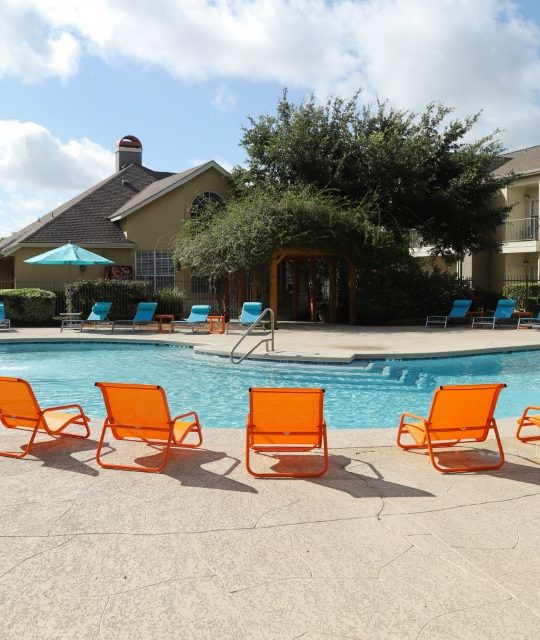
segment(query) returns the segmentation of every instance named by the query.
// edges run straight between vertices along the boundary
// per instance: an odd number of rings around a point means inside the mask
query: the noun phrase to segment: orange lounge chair
[[[398,446],[405,450],[414,449],[428,449],[432,465],[441,472],[462,472],[495,469],[504,465],[504,454],[494,415],[495,408],[499,394],[506,384],[455,385],[441,386],[435,391],[428,419],[409,413],[402,414],[398,430],[397,441]],[[486,440],[490,429],[494,430],[499,452],[499,459],[497,463],[480,466],[475,465],[447,468],[438,465],[434,456],[434,448],[454,446],[460,442],[482,442]],[[415,444],[403,444],[401,438],[404,433],[409,433]]]
[[[162,387],[153,385],[95,382],[102,392],[107,412],[100,439],[96,456],[99,465],[106,468],[150,472],[160,472],[167,463],[171,447],[193,448],[201,446],[203,440],[198,415],[193,411],[171,418],[165,392]],[[145,467],[138,465],[125,465],[104,463],[100,456],[107,429],[111,429],[113,436],[116,440],[143,441],[151,445],[164,445],[163,459],[158,467]],[[197,433],[198,439],[196,443],[185,443],[185,439],[191,433]]]
[[[328,452],[326,424],[323,417],[323,409],[324,389],[278,388],[253,388],[249,390],[250,408],[247,419],[246,438],[246,466],[249,473],[254,476],[271,478],[314,477],[322,476],[328,469]],[[253,471],[250,462],[250,452],[304,452],[322,448],[324,457],[322,469],[314,472],[301,473],[297,472],[283,472],[261,473]]]
[[[540,411],[540,407],[536,406],[527,406],[522,415],[517,421],[518,427],[516,434],[517,439],[525,443],[540,440],[540,435],[536,435],[522,436],[521,434],[522,428],[530,426],[540,428],[540,414],[529,415],[529,411]]]
[[[43,431],[52,436],[63,436],[77,438],[87,438],[90,434],[88,420],[79,404],[74,404],[51,407],[42,410],[29,383],[23,379],[11,377],[0,377],[0,422],[9,429],[23,429],[31,431],[30,439],[21,453],[5,451],[0,451],[0,455],[15,458],[23,458],[29,453],[33,444],[38,431]],[[85,435],[72,434],[64,431],[70,424],[84,427]],[[63,410],[76,410],[76,412],[67,412]]]

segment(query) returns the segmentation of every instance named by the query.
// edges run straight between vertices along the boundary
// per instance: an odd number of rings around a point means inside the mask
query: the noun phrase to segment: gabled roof
[[[10,236],[0,241],[0,255],[8,255],[23,245],[62,244],[72,241],[77,244],[134,247],[133,243],[127,239],[117,222],[139,208],[213,167],[227,177],[229,173],[214,161],[211,161],[180,173],[158,172],[137,164],[131,164],[114,174]]]
[[[500,156],[500,165],[492,172],[496,175],[502,176],[510,173],[521,174],[528,174],[538,172],[540,173],[540,145],[531,147],[506,153]]]
[[[201,174],[208,169],[213,168],[220,172],[225,177],[229,177],[229,173],[215,161],[210,161],[179,173],[173,174],[150,185],[143,190],[127,202],[114,213],[109,216],[112,221],[118,221],[122,219],[158,198],[175,189]]]

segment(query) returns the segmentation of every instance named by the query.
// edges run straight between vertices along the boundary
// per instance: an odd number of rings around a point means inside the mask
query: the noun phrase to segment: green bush
[[[56,301],[56,295],[52,292],[36,288],[22,288],[20,289],[8,289],[0,290],[0,298],[5,304],[5,309],[6,317],[10,319],[13,323],[24,325],[40,324],[50,322],[54,317]]]
[[[112,303],[110,317],[123,318],[128,318],[134,315],[137,304],[142,301],[153,300],[154,296],[151,285],[147,281],[124,280],[97,280],[93,281],[79,281],[71,283],[65,285],[66,303],[66,310],[82,312],[84,318],[88,315],[94,303],[100,301],[107,301]]]
[[[411,323],[424,321],[428,314],[447,314],[454,299],[465,298],[474,300],[474,295],[468,281],[459,279],[456,274],[449,274],[436,269],[432,272],[426,272],[409,256],[387,254],[379,251],[376,258],[361,265],[359,269],[357,302],[358,320],[359,324]]]
[[[523,310],[531,311],[536,314],[540,309],[540,284],[535,282],[533,283],[520,282],[505,285],[502,290],[502,296],[516,301],[516,308]]]
[[[175,287],[173,288],[165,288],[154,292],[153,299],[158,303],[157,312],[159,314],[171,314],[181,316],[183,312],[183,301],[185,297],[185,293],[181,290]]]

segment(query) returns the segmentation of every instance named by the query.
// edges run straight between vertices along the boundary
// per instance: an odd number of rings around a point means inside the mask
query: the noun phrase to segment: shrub
[[[516,301],[516,307],[519,309],[530,311],[538,314],[540,299],[540,284],[536,283],[519,282],[505,285],[502,290],[502,296]]]
[[[435,270],[430,273],[423,270],[417,263],[405,256],[379,255],[378,259],[360,268],[359,273],[357,302],[358,308],[358,323],[363,324],[379,324],[423,321],[428,314],[446,314],[451,307],[455,298],[474,298],[469,282],[461,279],[457,275]]]
[[[6,317],[19,324],[24,325],[28,325],[46,323],[52,320],[55,312],[56,298],[55,293],[37,288],[23,288],[19,289],[8,289],[0,290],[0,300],[4,300]]]
[[[71,283],[65,285],[66,303],[67,310],[80,311],[85,317],[89,313],[94,303],[98,301],[107,301],[112,303],[110,316],[120,318],[128,318],[133,316],[138,302],[154,299],[151,284],[145,281],[127,280],[97,280],[93,281],[79,281]]]
[[[153,293],[153,298],[158,304],[157,313],[180,315],[183,313],[183,301],[185,297],[185,293],[181,290],[175,287],[173,288],[164,288]]]

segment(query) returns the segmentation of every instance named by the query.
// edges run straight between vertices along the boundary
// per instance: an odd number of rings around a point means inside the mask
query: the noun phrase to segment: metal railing
[[[269,308],[264,309],[257,319],[252,323],[233,347],[230,353],[230,359],[233,364],[239,364],[258,348],[262,344],[264,343],[266,347],[266,352],[275,350],[274,331],[274,314],[272,309],[268,307]],[[236,350],[246,337],[250,335],[256,326],[261,323],[261,322],[266,315],[270,316],[271,338],[265,338],[256,343],[252,348],[238,359],[235,359],[234,354]],[[270,343],[271,345],[270,350],[268,344]]]
[[[520,219],[508,220],[504,223],[503,232],[503,241],[508,242],[532,240],[539,240],[539,218],[534,217]]]

